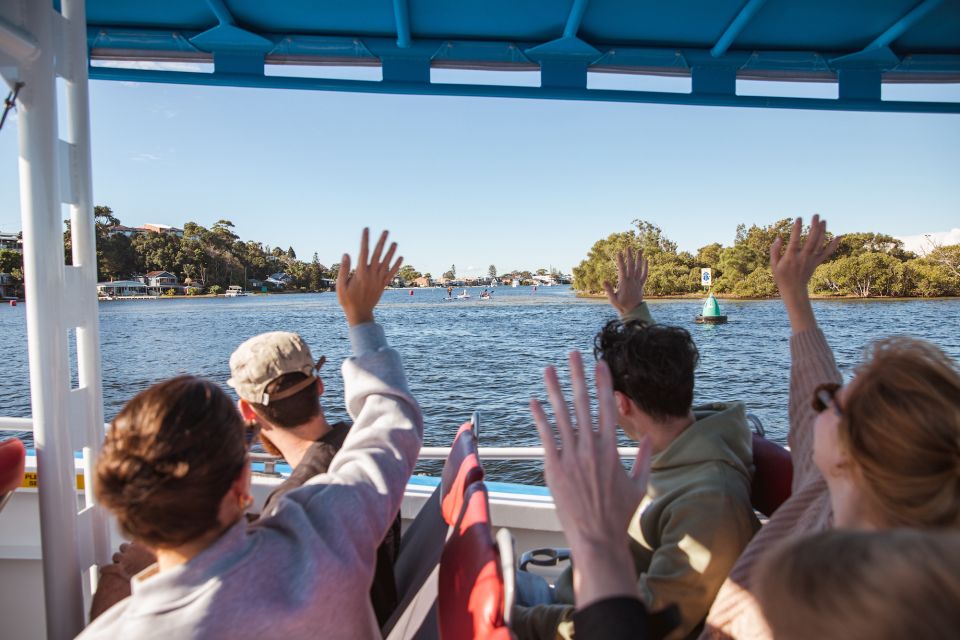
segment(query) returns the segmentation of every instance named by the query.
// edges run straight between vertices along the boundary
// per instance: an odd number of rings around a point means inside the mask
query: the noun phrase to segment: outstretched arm
[[[365,228],[354,273],[350,275],[351,259],[344,255],[337,283],[337,295],[349,323],[353,355],[344,362],[342,368],[346,404],[354,424],[326,473],[309,479],[303,487],[286,494],[281,501],[292,501],[301,505],[318,535],[343,558],[356,557],[360,560],[355,568],[358,576],[367,570],[372,578],[377,548],[398,511],[405,487],[415,465],[422,439],[422,417],[417,403],[410,395],[399,355],[387,345],[382,328],[373,322],[373,310],[385,286],[398,270],[401,260],[391,263],[397,245],[392,244],[384,256],[387,234],[383,233],[372,253],[369,249],[369,232]],[[275,512],[260,520],[266,526],[289,526],[292,521],[282,520],[284,511],[281,505]]]
[[[648,262],[641,251],[634,252],[633,247],[629,247],[624,251],[619,252],[616,257],[618,279],[616,291],[610,281],[604,281],[603,285],[609,302],[618,312],[624,322],[636,320],[649,323],[653,322],[646,305],[643,301],[644,289],[648,274]]]
[[[794,464],[793,488],[794,493],[811,478],[816,477],[818,473],[812,459],[814,410],[811,406],[811,399],[816,386],[829,382],[840,383],[842,379],[831,351],[817,325],[807,288],[815,269],[834,252],[839,242],[839,237],[825,243],[826,223],[816,214],[811,221],[810,232],[805,242],[801,241],[802,219],[795,220],[790,240],[784,251],[782,239],[778,238],[770,248],[770,267],[786,308],[792,329],[791,346],[791,371],[789,412],[790,426],[788,437]]]
[[[627,474],[620,463],[616,440],[616,408],[610,371],[606,363],[600,360],[596,366],[596,384],[598,403],[598,421],[594,426],[590,412],[590,404],[580,352],[573,351],[569,357],[577,427],[575,431],[554,367],[547,367],[544,375],[546,388],[554,413],[561,444],[559,450],[555,445],[553,429],[540,403],[532,399],[530,405],[545,451],[545,477],[553,496],[559,518],[574,557],[574,586],[576,605],[580,608],[597,601],[614,597],[637,597],[636,577],[628,542],[627,525],[644,497],[649,473],[650,441],[643,440],[631,474]]]

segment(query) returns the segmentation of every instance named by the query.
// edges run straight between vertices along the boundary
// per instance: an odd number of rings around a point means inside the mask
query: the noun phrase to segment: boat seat
[[[0,510],[2,510],[14,490],[21,485],[24,475],[26,452],[23,443],[16,437],[0,442]]]
[[[383,636],[389,640],[429,640],[439,638],[436,604],[437,598],[437,579],[441,554],[450,530],[462,508],[464,491],[470,483],[483,478],[483,470],[479,461],[476,436],[472,422],[468,421],[459,428],[441,474],[441,481],[401,538],[400,548],[394,567],[399,606],[383,627]]]
[[[751,501],[754,508],[769,518],[790,496],[792,491],[793,469],[791,454],[788,450],[756,433],[753,433],[753,459],[755,470],[751,490]]]
[[[505,613],[508,609],[508,595],[510,591],[505,584],[500,551],[493,535],[486,487],[481,480],[468,486],[462,509],[452,533],[444,548],[440,563],[438,616],[441,640],[472,638],[482,640],[510,637]],[[512,548],[504,551],[512,557]],[[512,566],[511,558],[506,561]]]
[[[479,459],[477,438],[473,428],[473,423],[468,421],[459,428],[444,466],[441,477],[441,512],[446,523],[452,526],[460,514],[466,490],[473,482],[481,481],[485,475]]]

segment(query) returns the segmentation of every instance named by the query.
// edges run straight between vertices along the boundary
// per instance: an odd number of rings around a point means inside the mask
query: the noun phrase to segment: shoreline
[[[959,300],[960,296],[939,296],[933,297],[911,296],[903,296],[893,297],[877,296],[863,297],[846,295],[848,296],[819,295],[811,294],[809,299],[821,301],[825,300],[848,301],[885,301],[942,300]],[[704,300],[704,294],[676,294],[660,296],[654,295],[644,295],[644,301],[671,300]],[[738,297],[728,294],[714,294],[715,299],[742,302],[779,300],[781,296],[759,297]],[[577,298],[606,300],[606,293],[597,294],[576,292]]]

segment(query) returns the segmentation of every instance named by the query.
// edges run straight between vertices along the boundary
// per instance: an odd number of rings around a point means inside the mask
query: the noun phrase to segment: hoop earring
[[[248,493],[240,497],[239,505],[241,512],[244,512],[254,505],[254,497]]]

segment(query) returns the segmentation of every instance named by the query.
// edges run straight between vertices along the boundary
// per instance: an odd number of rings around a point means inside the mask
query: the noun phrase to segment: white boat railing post
[[[76,38],[85,28],[82,3],[74,3],[67,11],[73,11],[73,28],[47,1],[15,0],[19,24],[14,25],[38,45],[30,59],[19,59],[17,69],[22,86],[17,101],[20,158],[19,162],[25,291],[32,413],[37,460],[46,632],[49,639],[73,638],[83,629],[85,620],[82,573],[94,555],[89,549],[97,536],[90,529],[96,514],[88,512],[82,520],[87,526],[81,531],[78,523],[74,449],[100,442],[91,438],[101,420],[96,308],[81,302],[94,291],[88,282],[93,255],[92,233],[83,233],[84,199],[90,201],[88,124],[79,121],[88,116],[86,103],[70,112],[71,143],[62,143],[58,136],[56,74],[70,75],[72,101],[86,101],[86,82],[77,83],[78,73],[86,73],[85,51],[80,61],[59,55],[76,53],[76,42],[65,42],[72,32]],[[69,268],[64,265],[62,200],[74,205],[73,224],[82,229],[74,237],[74,257],[81,265]],[[78,328],[78,349],[81,354],[81,388],[72,392],[67,333],[70,328]],[[79,425],[72,433],[70,424]],[[78,176],[85,172],[86,182]]]
[[[66,30],[65,57],[72,62],[66,79],[67,135],[71,157],[71,221],[72,267],[66,267],[67,274],[75,273],[76,277],[66,282],[73,306],[79,314],[75,317],[77,356],[78,388],[70,393],[79,397],[82,411],[72,412],[82,442],[85,465],[84,474],[85,509],[90,511],[91,549],[80,549],[81,570],[89,572],[90,594],[95,590],[99,573],[96,565],[110,562],[109,531],[109,516],[105,510],[97,507],[93,489],[93,474],[104,433],[98,303],[96,289],[98,271],[92,178],[89,93],[85,0],[62,0],[62,14],[67,21]]]

